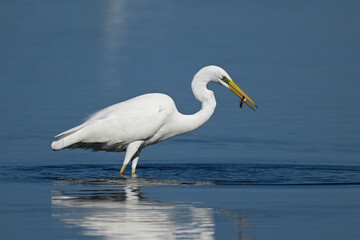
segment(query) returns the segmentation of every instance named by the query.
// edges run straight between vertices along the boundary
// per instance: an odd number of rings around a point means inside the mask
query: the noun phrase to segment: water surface
[[[272,239],[299,239],[316,237],[330,239],[356,239],[359,235],[359,202],[360,168],[352,166],[297,165],[233,164],[148,164],[139,168],[136,176],[118,177],[118,166],[110,164],[102,165],[64,165],[20,167],[2,167],[0,173],[0,186],[4,194],[1,200],[0,214],[2,223],[10,226],[4,236],[10,240],[26,235],[34,237],[43,237],[55,232],[54,240],[69,237],[79,239],[137,239],[145,237],[149,239],[267,239],[270,235]],[[20,232],[15,228],[19,223],[29,227]],[[41,229],[43,233],[34,232],[30,229]]]

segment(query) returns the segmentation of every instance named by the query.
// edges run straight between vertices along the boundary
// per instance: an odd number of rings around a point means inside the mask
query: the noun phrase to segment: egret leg
[[[137,142],[130,143],[127,147],[125,156],[124,161],[122,167],[120,171],[120,175],[123,175],[123,173],[127,165],[132,159],[135,160],[135,158],[139,158],[138,157],[138,151],[140,147],[143,142],[144,141],[135,141]],[[138,159],[135,161],[137,162]]]
[[[132,161],[132,169],[131,173],[132,175],[135,174],[136,168],[140,154],[139,150],[137,154],[137,155]]]

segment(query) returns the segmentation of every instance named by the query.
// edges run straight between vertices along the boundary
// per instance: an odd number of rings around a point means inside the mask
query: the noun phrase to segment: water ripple
[[[85,164],[83,165],[62,165],[15,167],[2,167],[0,171],[0,181],[64,181],[73,183],[92,184],[102,184],[123,185],[131,182],[140,186],[182,185],[186,184],[195,185],[337,185],[360,184],[360,166],[345,166],[303,165],[267,164],[147,164],[139,166],[136,177],[121,177],[118,175],[119,165],[111,164]]]

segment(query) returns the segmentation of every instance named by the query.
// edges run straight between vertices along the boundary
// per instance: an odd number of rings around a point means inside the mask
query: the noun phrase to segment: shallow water
[[[56,233],[54,239],[72,238],[81,239],[138,239],[146,237],[148,239],[268,239],[300,239],[317,237],[327,239],[356,239],[359,235],[359,205],[360,168],[352,166],[280,165],[208,164],[150,164],[141,166],[138,170],[137,176],[118,177],[118,165],[107,164],[105,165],[65,165],[18,167],[2,167],[0,174],[0,188],[4,194],[1,199],[1,223],[10,226],[4,235],[5,239],[15,239],[26,236],[37,237],[45,237],[52,233]],[[23,231],[19,231],[15,226],[25,224]],[[42,233],[32,231],[31,229],[40,229]]]
[[[0,1],[0,221],[1,239],[117,239],[121,238],[188,239],[359,239],[360,125],[359,91],[360,35],[357,29],[360,23],[360,5],[358,1],[318,1],[304,2],[274,1],[270,3],[258,1],[131,1],[34,1]],[[260,107],[256,113],[245,107],[240,110],[238,99],[222,87],[210,85],[217,99],[217,108],[211,119],[198,130],[147,148],[142,151],[136,177],[121,178],[118,174],[124,155],[120,153],[93,152],[80,150],[53,152],[50,147],[53,136],[78,124],[90,114],[104,107],[144,93],[163,92],[171,96],[182,113],[191,114],[201,108],[191,94],[190,83],[193,76],[201,67],[214,63],[224,68],[234,80]]]
[[[229,185],[252,186],[297,186],[340,185],[360,185],[360,166],[309,165],[255,164],[144,164],[139,166],[137,170],[137,175],[130,177],[119,177],[119,165],[110,164],[102,165],[93,164],[91,165],[64,165],[20,167],[2,167],[0,173],[0,181],[7,182],[57,182],[87,184],[105,184],[124,186],[129,181],[134,184],[144,187],[154,186],[183,185]]]

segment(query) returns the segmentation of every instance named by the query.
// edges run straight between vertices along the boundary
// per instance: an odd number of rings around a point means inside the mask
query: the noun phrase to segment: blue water
[[[359,239],[360,125],[359,93],[360,89],[360,33],[357,29],[360,23],[360,3],[356,1],[229,1],[225,2],[193,1],[56,1],[0,1],[0,193],[0,230],[4,239],[32,238],[37,239],[85,239],[143,238],[146,234],[147,239]],[[217,99],[217,109],[210,120],[198,130],[143,149],[136,177],[121,178],[118,174],[124,154],[77,150],[53,152],[49,145],[55,135],[76,125],[92,113],[104,107],[144,93],[163,92],[172,97],[181,113],[192,114],[201,108],[193,97],[190,88],[191,79],[200,68],[211,63],[223,67],[260,108],[256,113],[248,108],[239,109],[239,99],[221,86],[210,85]]]
[[[74,165],[22,166],[10,167],[2,167],[0,171],[0,181],[7,182],[35,182],[33,183],[60,181],[71,183],[75,182],[96,184],[97,183],[104,184],[108,183],[111,185],[115,184],[124,185],[129,179],[137,181],[141,185],[147,186],[168,185],[214,185],[263,186],[287,186],[347,185],[360,185],[360,167],[353,166],[317,165],[294,165],[272,164],[190,164],[144,164],[138,167],[137,176],[119,177],[119,165],[110,164]]]
[[[30,238],[77,239],[139,239],[144,237],[151,239],[286,239],[320,238],[329,239],[356,239],[359,235],[359,205],[360,168],[352,166],[257,164],[146,164],[139,167],[137,175],[120,177],[118,173],[118,165],[110,164],[74,165],[23,166],[2,167],[0,173],[0,187],[4,193],[0,199],[0,224],[7,227],[2,236],[6,239],[16,239],[22,236],[30,236]]]

